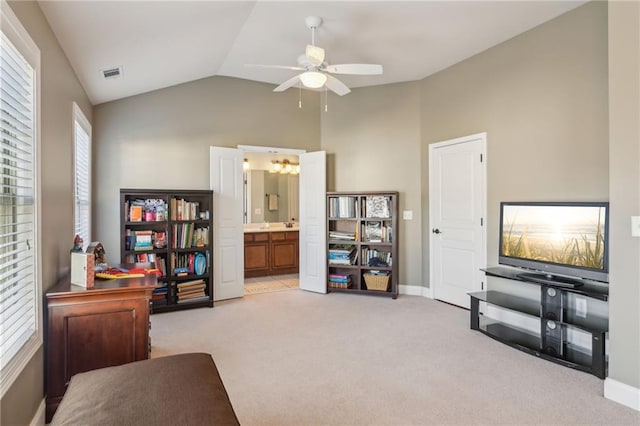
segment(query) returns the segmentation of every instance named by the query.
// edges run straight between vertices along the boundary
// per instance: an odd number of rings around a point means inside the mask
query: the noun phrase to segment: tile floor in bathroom
[[[246,278],[244,282],[245,295],[250,295],[275,291],[292,290],[299,288],[299,274],[288,274],[286,275],[279,275],[250,278]]]

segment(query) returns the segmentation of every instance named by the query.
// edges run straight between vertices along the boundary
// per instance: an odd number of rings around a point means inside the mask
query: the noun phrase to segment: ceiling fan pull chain
[[[326,85],[325,86],[325,107],[324,109],[326,113],[328,110],[328,89]]]

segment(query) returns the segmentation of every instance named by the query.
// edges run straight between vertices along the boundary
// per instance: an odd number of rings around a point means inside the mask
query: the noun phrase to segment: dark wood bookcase
[[[213,307],[213,275],[212,271],[213,223],[213,192],[206,190],[172,190],[120,189],[120,243],[121,263],[126,264],[145,262],[154,262],[163,275],[158,278],[159,288],[155,290],[152,296],[153,313],[199,307]],[[141,212],[140,221],[135,217]],[[151,245],[149,245],[149,233],[151,237]],[[136,209],[141,203],[143,208]]]
[[[389,191],[385,192],[327,192],[327,288],[329,292],[340,292],[365,294],[398,298],[398,192]],[[347,282],[335,281],[347,276]]]

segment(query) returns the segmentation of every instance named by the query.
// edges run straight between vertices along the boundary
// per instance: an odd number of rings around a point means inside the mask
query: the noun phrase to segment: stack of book
[[[138,251],[139,250],[149,250],[153,249],[152,242],[152,237],[153,231],[149,230],[144,230],[142,231],[137,231],[133,232],[134,246],[134,250]]]
[[[205,291],[206,285],[204,280],[200,280],[188,281],[176,284],[177,290],[177,303],[181,303],[194,301],[200,299],[206,299],[207,297]]]
[[[342,231],[330,230],[329,233],[329,239],[355,241],[355,233],[353,232],[346,232]]]
[[[357,258],[357,251],[355,246],[348,248],[337,248],[337,247],[329,249],[328,258],[330,265],[354,265]]]
[[[351,275],[347,274],[331,273],[328,278],[328,283],[329,287],[334,288],[351,288],[352,282]]]
[[[160,287],[155,288],[152,293],[152,298],[151,298],[154,305],[158,306],[159,305],[165,305],[167,304],[167,300],[168,288],[166,283],[162,283]]]

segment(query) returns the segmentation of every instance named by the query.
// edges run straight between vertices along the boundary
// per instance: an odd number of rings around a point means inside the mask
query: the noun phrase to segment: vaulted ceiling
[[[374,63],[383,65],[384,73],[379,76],[339,76],[351,88],[418,80],[463,60],[581,5],[584,1],[318,1],[65,1],[41,0],[39,4],[93,104],[97,104],[210,76],[229,76],[277,85],[295,75],[295,71],[246,67],[247,64],[297,65],[297,58],[311,41],[311,33],[305,24],[305,16],[319,15],[324,21],[316,33],[316,44],[326,49],[328,63]],[[105,79],[101,71],[122,66],[122,75],[115,79]]]

